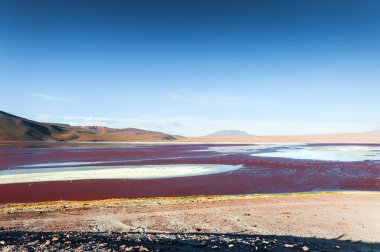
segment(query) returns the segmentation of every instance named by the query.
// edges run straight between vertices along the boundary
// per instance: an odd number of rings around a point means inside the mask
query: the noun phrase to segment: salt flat
[[[0,172],[0,184],[29,183],[37,182],[58,181],[85,180],[94,179],[142,179],[165,178],[178,177],[195,176],[211,174],[216,174],[235,170],[242,167],[239,165],[197,165],[153,165],[131,166],[86,166],[57,168],[37,168],[4,170]]]

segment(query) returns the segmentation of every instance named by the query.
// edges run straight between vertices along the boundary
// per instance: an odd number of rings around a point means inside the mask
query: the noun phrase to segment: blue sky
[[[354,132],[380,129],[380,2],[376,0],[330,0],[308,1],[303,0],[231,1],[222,0],[168,1],[10,1],[0,1],[0,110],[41,121],[62,122],[77,125],[101,125],[120,128],[134,127],[190,136],[203,135],[220,129],[240,129],[255,134],[288,134]]]

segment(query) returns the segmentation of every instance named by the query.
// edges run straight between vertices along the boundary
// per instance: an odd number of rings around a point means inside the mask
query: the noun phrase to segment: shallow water
[[[379,155],[380,145],[279,145],[267,144],[263,145],[245,144],[156,144],[100,143],[21,143],[1,143],[0,148],[0,203],[48,201],[55,200],[91,200],[96,199],[199,195],[302,192],[311,191],[359,190],[380,191],[380,168]]]
[[[372,160],[380,160],[380,146],[297,146],[295,147],[291,146],[287,146],[280,149],[274,151],[259,153],[255,153],[251,154],[252,156],[271,157],[276,157],[292,159],[320,160],[321,161],[337,161],[348,162]]]

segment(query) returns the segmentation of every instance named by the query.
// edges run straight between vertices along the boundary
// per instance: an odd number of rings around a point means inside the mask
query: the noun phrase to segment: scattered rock
[[[62,233],[26,232],[0,231],[0,251],[93,251],[139,251],[143,252],[152,251],[173,251],[180,252],[201,250],[206,251],[216,250],[221,251],[262,251],[266,250],[271,251],[279,251],[298,250],[307,252],[310,251],[331,251],[339,249],[343,251],[372,251],[378,248],[377,245],[347,241],[321,240],[314,238],[306,238],[282,237],[277,240],[270,236],[254,236],[243,234],[219,234],[197,233],[156,234],[124,233],[107,232],[105,233],[84,233],[78,232]]]
[[[150,250],[145,247],[141,246],[139,247],[139,251],[149,252],[148,251]]]
[[[296,246],[293,244],[284,244],[284,247],[287,248],[293,248]]]
[[[34,246],[40,243],[40,242],[41,241],[38,240],[34,241],[27,243],[28,246]]]

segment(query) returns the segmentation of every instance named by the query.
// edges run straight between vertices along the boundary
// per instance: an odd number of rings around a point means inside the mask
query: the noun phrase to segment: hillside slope
[[[0,111],[0,141],[103,141],[120,142],[143,141],[171,141],[176,140],[181,137],[158,132],[138,129],[133,128],[117,129],[105,127],[91,126],[71,126],[67,124],[46,123],[38,122],[19,117],[2,111]]]

